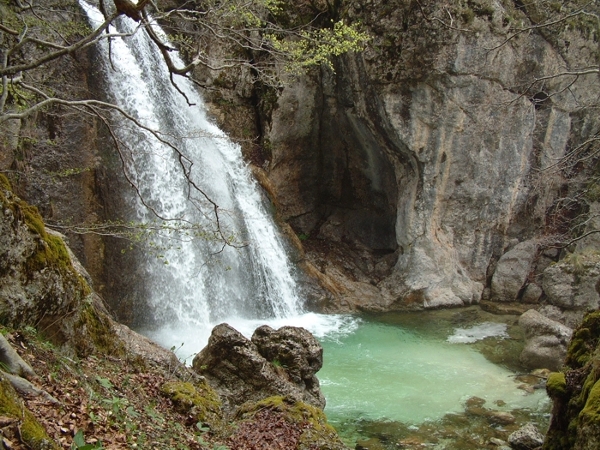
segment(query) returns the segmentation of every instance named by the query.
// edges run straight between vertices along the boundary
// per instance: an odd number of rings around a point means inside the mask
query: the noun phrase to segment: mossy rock
[[[0,173],[0,189],[7,191],[12,191],[12,187],[10,182],[6,176],[4,174]]]
[[[272,396],[258,402],[250,402],[245,404],[240,407],[236,415],[236,421],[241,422],[252,420],[253,416],[260,411],[269,410],[280,414],[285,421],[299,428],[301,432],[298,444],[296,448],[299,450],[305,450],[317,448],[327,450],[340,450],[348,448],[341,441],[334,428],[327,423],[327,419],[323,411],[317,408],[302,402],[294,401],[286,397],[278,396]]]
[[[560,372],[554,372],[549,375],[546,385],[546,390],[548,394],[551,398],[556,398],[565,396],[567,393],[567,387],[566,383],[565,374]]]
[[[85,357],[97,351],[103,354],[110,354],[114,356],[120,357],[125,355],[126,351],[122,341],[115,334],[112,328],[109,318],[97,310],[91,302],[86,301],[84,305],[82,305],[77,318],[74,323],[73,328],[74,332],[68,338],[68,344],[74,348],[79,356]]]
[[[26,300],[15,305],[3,304],[2,323],[13,326],[35,325],[54,345],[63,345],[73,350],[80,356],[86,356],[97,351],[107,354],[121,356],[125,354],[123,343],[114,335],[110,319],[94,301],[91,287],[82,275],[73,265],[72,256],[60,234],[46,229],[44,222],[37,208],[23,201],[9,191],[0,189],[0,198],[3,208],[12,211],[12,217],[5,218],[12,223],[4,229],[13,230],[12,240],[22,243],[19,257],[9,262],[19,275],[13,281],[16,290],[21,289]],[[0,179],[0,187],[4,187],[4,182]]]
[[[596,311],[587,315],[578,329],[574,333],[568,352],[566,360],[566,370],[562,373],[552,373],[548,379],[547,390],[554,402],[552,418],[543,449],[592,448],[599,448],[600,444],[600,312]]]
[[[584,407],[579,416],[580,421],[584,424],[589,423],[593,423],[600,426],[600,381],[596,380],[590,391],[586,402]]]
[[[20,223],[25,225],[32,234],[36,242],[36,246],[28,257],[25,266],[28,276],[32,277],[34,273],[49,267],[59,271],[64,276],[80,278],[78,273],[73,267],[69,253],[61,237],[46,231],[44,222],[37,208],[20,199],[11,192],[8,180],[0,173],[0,200],[3,208],[11,210],[16,224]],[[81,280],[82,289],[90,290],[85,281]]]
[[[68,251],[62,239],[58,236],[46,232],[45,226],[43,220],[36,207],[28,204],[22,201],[15,202],[14,209],[19,211],[24,219],[25,223],[31,232],[37,234],[41,238],[38,242],[37,249],[28,259],[26,264],[28,273],[39,271],[47,267],[51,267],[56,269],[63,275],[77,277],[78,274],[73,267]]]
[[[0,415],[10,418],[14,418],[20,424],[19,428],[21,441],[29,448],[33,450],[59,450],[60,448],[48,435],[44,428],[35,418],[27,408],[23,405],[21,400],[10,384],[4,377],[0,375]]]
[[[190,382],[172,381],[164,384],[161,388],[161,392],[171,399],[178,410],[183,413],[193,415],[194,420],[207,425],[212,429],[219,428],[222,426],[221,419],[222,416],[220,399],[213,389],[204,381],[194,384]]]
[[[568,367],[575,369],[585,366],[592,358],[600,340],[600,310],[586,316],[578,329],[574,333],[567,353],[567,357],[565,362]]]

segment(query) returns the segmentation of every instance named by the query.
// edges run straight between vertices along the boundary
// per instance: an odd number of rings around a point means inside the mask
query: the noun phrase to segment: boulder
[[[537,309],[541,314],[553,320],[561,323],[572,329],[576,328],[581,322],[584,314],[582,311],[568,310],[563,310],[558,307],[553,305],[546,304]]]
[[[543,273],[542,287],[547,297],[548,303],[564,310],[579,311],[581,319],[586,312],[598,309],[600,305],[600,295],[597,289],[600,278],[600,257],[596,254],[590,252],[572,254],[561,261],[546,268]]]
[[[566,347],[561,341],[554,336],[545,335],[547,336],[536,336],[528,340],[519,358],[521,363],[526,367],[530,369],[535,368],[548,368],[552,370],[559,370],[566,355]]]
[[[516,450],[530,450],[541,446],[544,442],[544,437],[532,423],[529,423],[509,435],[508,441],[511,447]]]
[[[256,329],[251,339],[256,346],[260,354],[273,363],[278,363],[285,371],[290,380],[297,385],[305,389],[316,398],[320,398],[319,382],[315,375],[321,368],[323,364],[323,350],[320,344],[309,331],[303,328],[290,326],[285,326],[276,330],[264,325]]]
[[[533,304],[538,303],[539,300],[543,293],[543,291],[541,287],[534,283],[529,283],[525,289],[522,296],[522,303]]]
[[[543,335],[553,335],[559,338],[560,341],[565,343],[565,346],[570,339],[572,332],[570,328],[562,324],[543,315],[539,312],[531,308],[519,317],[519,325],[524,329],[526,339]]]
[[[530,369],[541,368],[547,368],[551,370],[558,370],[561,366],[566,354],[567,346],[571,337],[572,330],[566,326],[547,317],[535,310],[531,309],[524,313],[519,319],[519,324],[524,331],[526,340],[525,347],[521,354],[520,359],[521,363],[526,367]]]
[[[508,425],[514,423],[516,419],[512,414],[508,412],[489,409],[483,406],[487,402],[483,399],[478,397],[470,397],[465,404],[465,410],[468,415],[484,417],[492,424]]]
[[[532,269],[535,258],[537,254],[537,243],[531,240],[520,243],[503,255],[498,262],[492,279],[491,288],[492,299],[496,301],[507,302],[511,302],[517,300],[522,289]]]
[[[219,394],[223,402],[223,409],[228,413],[233,413],[239,406],[248,401],[255,402],[273,396],[282,396],[295,401],[301,401],[322,409],[325,405],[325,400],[319,388],[318,380],[314,375],[322,364],[322,348],[315,338],[306,330],[294,327],[284,327],[277,331],[265,326],[258,328],[252,341],[224,322],[213,329],[208,344],[193,360],[193,369],[205,377],[209,383]]]

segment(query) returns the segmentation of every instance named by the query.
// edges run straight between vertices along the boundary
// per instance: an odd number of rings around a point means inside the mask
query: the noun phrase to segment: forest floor
[[[24,399],[24,404],[45,428],[49,436],[64,449],[90,450],[95,449],[205,449],[229,448],[219,441],[204,424],[194,420],[194,416],[178,410],[177,406],[161,389],[169,381],[185,382],[191,380],[195,375],[179,366],[170,368],[144,363],[138,359],[119,358],[108,355],[81,358],[65,356],[50,343],[41,338],[32,327],[22,331],[2,330],[8,340],[21,356],[36,371],[37,377],[30,381],[56,399],[59,403],[53,403],[39,396]],[[17,450],[29,448],[21,441],[18,424],[0,418],[0,428],[2,433],[4,448]]]

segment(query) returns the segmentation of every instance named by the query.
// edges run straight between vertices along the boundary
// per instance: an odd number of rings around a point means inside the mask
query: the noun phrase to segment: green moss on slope
[[[32,450],[58,450],[59,448],[55,442],[51,440],[45,430],[42,426],[22,403],[22,401],[18,396],[8,381],[0,375],[0,415],[13,419],[20,423],[19,430],[22,441]]]

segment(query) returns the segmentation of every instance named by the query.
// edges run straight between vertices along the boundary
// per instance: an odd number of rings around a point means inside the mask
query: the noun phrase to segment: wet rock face
[[[276,331],[267,326],[259,327],[250,341],[228,324],[220,324],[214,328],[207,346],[193,359],[193,369],[205,377],[222,398],[224,409],[230,413],[243,403],[250,401],[257,401],[273,396],[284,396],[296,401],[302,401],[322,409],[325,405],[325,400],[319,388],[319,382],[315,375],[322,365],[322,347],[307,330],[295,327],[284,327]]]

